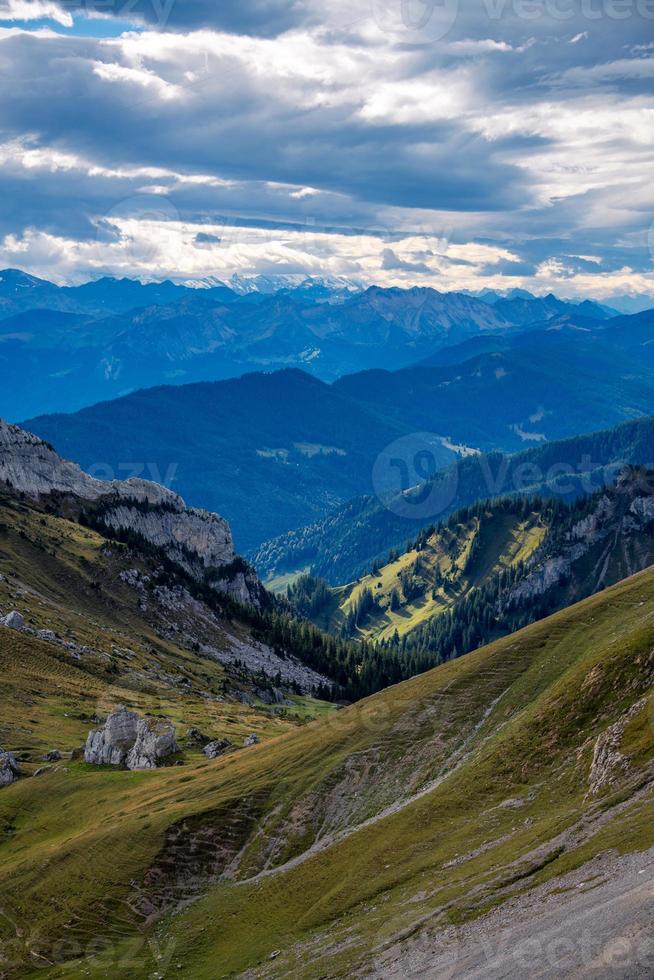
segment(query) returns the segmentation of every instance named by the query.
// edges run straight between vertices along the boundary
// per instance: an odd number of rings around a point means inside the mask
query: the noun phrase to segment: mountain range
[[[224,514],[232,524],[239,549],[250,552],[272,537],[321,520],[334,508],[363,494],[407,491],[462,455],[500,451],[508,453],[654,414],[654,382],[650,362],[652,348],[648,340],[654,316],[652,312],[600,321],[594,329],[579,325],[578,318],[554,317],[554,323],[507,336],[471,338],[414,366],[394,371],[373,370],[346,376],[329,385],[297,369],[255,374],[220,382],[151,388],[70,414],[28,419],[25,427],[57,445],[68,457],[102,475],[124,475],[134,467],[173,485],[190,503]]]
[[[14,421],[43,413],[73,410],[144,387],[226,379],[251,371],[299,367],[327,382],[364,369],[406,367],[442,348],[482,334],[504,335],[541,325],[558,316],[579,317],[599,325],[616,312],[594,302],[569,303],[550,295],[540,298],[525,292],[483,299],[464,293],[441,293],[431,288],[373,288],[355,290],[337,281],[257,282],[249,289],[240,281],[194,288],[169,282],[142,284],[134,280],[105,278],[76,287],[60,287],[13,269],[0,272],[0,414]]]

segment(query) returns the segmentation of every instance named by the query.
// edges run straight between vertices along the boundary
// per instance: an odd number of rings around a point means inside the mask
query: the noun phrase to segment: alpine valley
[[[604,304],[525,293],[440,293],[432,289],[362,288],[348,279],[260,279],[188,284],[109,279],[61,287],[9,269],[0,278],[0,368],[2,380],[0,446],[0,977],[294,978],[648,977],[654,907],[654,310],[623,314]]]
[[[0,980],[654,980],[654,0],[0,0]]]

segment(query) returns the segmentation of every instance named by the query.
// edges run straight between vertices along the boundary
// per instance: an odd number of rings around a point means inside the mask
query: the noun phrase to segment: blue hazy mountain
[[[409,366],[441,349],[475,337],[495,337],[531,329],[558,316],[583,316],[595,326],[605,321],[610,311],[594,303],[570,304],[550,296],[540,298],[521,293],[487,301],[462,293],[442,293],[428,288],[358,290],[339,280],[282,280],[270,278],[234,281],[228,286],[214,281],[198,289],[169,282],[143,284],[134,280],[105,278],[76,287],[60,287],[12,269],[0,273],[0,415],[14,420],[51,411],[73,411],[101,400],[116,398],[143,387],[225,379],[253,371],[298,367],[326,381],[371,368],[390,369]]]
[[[372,473],[377,456],[393,440],[419,431],[433,434],[430,465],[435,470],[464,451],[514,452],[654,414],[654,375],[647,360],[651,347],[645,339],[654,327],[651,314],[605,321],[593,331],[567,323],[494,339],[493,349],[470,352],[481,340],[470,340],[447,351],[454,363],[422,363],[395,371],[374,369],[349,375],[329,385],[297,369],[252,374],[226,381],[147,389],[67,415],[52,415],[27,421],[24,426],[57,445],[61,452],[88,468],[101,463],[115,473],[130,461],[153,464],[160,475],[174,468],[175,487],[190,503],[223,513],[234,526],[239,547],[249,550],[267,538],[322,518],[332,507],[373,490]]]

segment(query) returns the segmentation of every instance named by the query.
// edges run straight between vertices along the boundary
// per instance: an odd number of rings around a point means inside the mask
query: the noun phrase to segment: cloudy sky
[[[522,286],[567,295],[654,294],[654,0],[201,0],[0,0],[0,266],[13,266],[61,282],[79,282],[105,273],[186,281],[259,273],[337,275],[368,283],[429,285],[442,289]]]

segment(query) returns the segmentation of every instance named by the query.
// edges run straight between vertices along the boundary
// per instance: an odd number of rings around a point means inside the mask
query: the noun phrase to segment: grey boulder
[[[134,770],[152,769],[157,768],[164,759],[180,750],[175,737],[175,725],[170,721],[165,719],[143,718],[138,720],[136,740],[126,759],[127,768]]]
[[[191,728],[186,733],[185,739],[188,743],[200,746],[204,746],[212,740],[208,736],[204,735],[198,728]]]
[[[87,763],[98,765],[123,765],[132,770],[156,768],[166,757],[178,751],[173,723],[164,719],[142,718],[122,706],[109,715],[103,728],[90,732],[85,747],[84,758]]]
[[[86,762],[95,765],[123,765],[136,741],[139,716],[125,707],[120,706],[108,716],[103,728],[89,732],[87,739],[84,756]]]
[[[230,751],[233,747],[232,743],[227,739],[212,741],[204,747],[203,752],[208,759],[214,759]]]
[[[0,619],[0,624],[15,630],[23,630],[25,627],[25,622],[23,617],[19,612],[14,610],[4,617]]]
[[[17,779],[20,774],[15,757],[13,754],[0,750],[0,787],[4,787],[12,784]]]
[[[247,736],[244,741],[244,747],[250,747],[255,745],[259,743],[259,737],[254,733]]]

